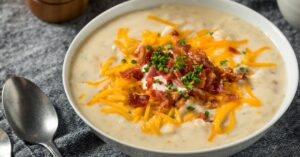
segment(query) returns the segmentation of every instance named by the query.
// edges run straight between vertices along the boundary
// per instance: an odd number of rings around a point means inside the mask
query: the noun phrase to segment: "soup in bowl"
[[[246,147],[254,142],[282,115],[289,105],[295,93],[298,80],[298,71],[294,53],[286,39],[270,22],[254,12],[233,2],[213,1],[184,1],[152,1],[132,1],[120,5],[100,15],[83,29],[74,40],[69,49],[65,60],[63,77],[66,93],[72,105],[81,118],[104,140],[114,145],[127,154],[135,156],[171,155],[198,155],[223,156],[232,154]],[[222,4],[234,8],[234,11],[221,7]],[[242,14],[235,15],[240,9]],[[288,59],[290,64],[285,64]]]

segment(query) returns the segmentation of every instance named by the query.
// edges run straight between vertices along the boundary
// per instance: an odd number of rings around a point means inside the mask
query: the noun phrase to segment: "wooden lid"
[[[57,23],[67,21],[75,18],[79,16],[84,12],[88,5],[88,0],[26,0],[26,2],[30,9],[32,13],[42,20],[49,22],[52,22]]]

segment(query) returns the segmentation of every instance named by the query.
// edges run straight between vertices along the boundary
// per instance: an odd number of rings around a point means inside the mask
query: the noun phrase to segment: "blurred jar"
[[[26,0],[26,3],[29,7],[32,13],[40,19],[44,21],[56,23],[58,23],[70,20],[75,18],[81,15],[86,9],[88,5],[88,0]]]
[[[291,25],[300,30],[300,0],[277,0],[278,5],[280,10],[284,17]]]

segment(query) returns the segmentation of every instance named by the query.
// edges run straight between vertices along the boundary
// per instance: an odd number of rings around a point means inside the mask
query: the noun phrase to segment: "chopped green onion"
[[[164,72],[167,73],[169,73],[169,69],[168,68],[164,68]]]
[[[228,60],[222,60],[221,62],[220,60],[220,65],[223,66],[227,66],[228,64]]]
[[[165,49],[169,50],[173,48],[172,44],[168,44],[164,46],[165,48]]]
[[[179,41],[179,45],[183,46],[186,45],[186,41],[182,39],[180,40]]]
[[[168,89],[173,91],[177,91],[176,85],[175,87],[174,84],[170,83],[172,84],[167,85],[167,87]]]
[[[144,71],[147,72],[149,71],[150,67],[150,65],[146,65],[148,66],[144,67]]]
[[[171,93],[168,92],[164,93],[165,98],[166,97],[169,97],[171,95],[169,94]]]
[[[186,93],[182,91],[179,92],[182,97],[186,99],[190,98],[188,97],[190,96]]]
[[[123,63],[127,63],[127,60],[126,59],[122,59],[121,62]]]
[[[132,65],[133,64],[137,64],[137,61],[135,60],[131,60]]]
[[[198,74],[203,71],[203,64],[199,65],[194,65],[194,72]]]
[[[148,50],[152,50],[152,46],[151,45],[147,45],[146,48]]]
[[[173,68],[174,69],[183,70],[185,67],[184,63],[186,58],[186,56],[180,55],[181,56],[177,56],[175,60],[175,62]]]
[[[205,111],[205,113],[204,113],[206,117],[209,117],[210,114],[209,111]]]
[[[187,110],[192,111],[194,111],[196,109],[192,106],[187,106]]]

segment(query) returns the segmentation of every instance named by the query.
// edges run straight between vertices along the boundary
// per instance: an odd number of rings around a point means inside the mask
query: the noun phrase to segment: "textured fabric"
[[[62,69],[63,59],[70,43],[79,30],[93,18],[105,10],[121,2],[121,0],[91,0],[89,7],[85,14],[79,18],[69,22],[61,24],[51,24],[40,21],[32,15],[26,6],[24,0],[0,0],[0,85],[1,87],[6,79],[13,75],[23,76],[37,83],[50,98],[54,105],[58,113],[59,119],[59,126],[54,140],[58,148],[63,155],[68,157],[99,156],[126,156],[100,140],[91,131],[75,113],[69,104],[63,90],[62,79]],[[299,90],[292,104],[284,116],[271,128],[267,134],[252,146],[235,155],[235,157],[272,156],[300,156],[300,93]],[[267,0],[237,0],[241,3],[257,11],[270,20],[282,30],[292,44],[299,60],[300,46],[300,32],[292,28],[283,18],[279,11],[275,1]],[[38,157],[47,156],[51,156],[47,150],[41,146],[25,143],[16,136],[9,127],[5,119],[2,111],[0,111],[0,126],[8,133],[13,145],[13,153],[15,157],[25,157],[34,156]],[[3,88],[0,87],[0,95]]]

